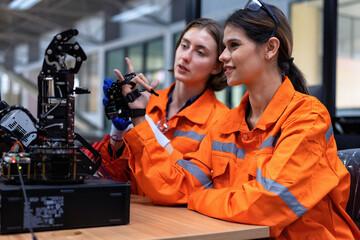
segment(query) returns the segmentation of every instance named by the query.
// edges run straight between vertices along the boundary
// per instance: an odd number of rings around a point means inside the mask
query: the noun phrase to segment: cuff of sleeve
[[[198,209],[197,203],[200,202],[201,202],[201,195],[207,190],[199,190],[201,191],[196,191],[190,194],[189,198],[188,199],[188,206],[187,204],[188,209],[197,211]]]
[[[111,138],[115,141],[121,141],[124,134],[130,130],[132,127],[133,129],[133,124],[128,125],[125,129],[121,130],[119,130],[112,124],[111,130],[109,135],[110,135]]]
[[[142,151],[144,147],[144,143],[151,139],[155,138],[154,134],[148,122],[147,121],[143,121],[135,127],[128,131],[123,137],[124,140],[131,150],[131,152],[137,153]]]

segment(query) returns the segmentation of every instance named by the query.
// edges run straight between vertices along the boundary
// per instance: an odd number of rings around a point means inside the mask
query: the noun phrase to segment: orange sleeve
[[[133,173],[138,184],[140,184],[146,195],[151,198],[154,203],[161,204],[183,204],[187,203],[189,194],[196,189],[204,189],[202,182],[201,182],[179,164],[179,160],[183,162],[183,154],[175,149],[171,155],[157,142],[149,124],[148,124],[146,120],[132,129],[124,135],[124,141],[128,144],[131,153],[129,161],[129,166]],[[201,176],[210,182],[210,171],[208,171]],[[195,164],[193,167],[197,167]]]

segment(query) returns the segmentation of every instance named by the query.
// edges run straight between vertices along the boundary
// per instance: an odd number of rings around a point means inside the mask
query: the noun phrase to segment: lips
[[[179,64],[178,67],[179,71],[182,72],[189,72],[189,69],[184,66],[185,65]]]
[[[226,75],[231,73],[235,68],[235,67],[228,66],[224,66],[225,74]]]

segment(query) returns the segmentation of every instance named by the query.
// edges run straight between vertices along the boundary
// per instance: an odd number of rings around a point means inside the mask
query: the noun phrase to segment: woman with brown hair
[[[180,155],[190,152],[196,151],[203,137],[214,123],[229,110],[224,104],[217,100],[214,92],[221,90],[227,86],[222,65],[218,58],[223,49],[222,39],[223,29],[220,24],[210,19],[200,18],[189,23],[182,33],[176,45],[174,65],[173,70],[175,81],[169,88],[157,91],[159,96],[152,95],[148,92],[141,92],[141,96],[134,102],[128,105],[133,108],[146,109],[147,115],[131,119],[135,126],[144,121],[141,127],[135,127],[133,131],[141,137],[137,140],[141,142],[137,147],[143,147],[148,154],[144,158],[157,156],[169,161],[169,154],[166,149],[171,148],[172,152]],[[129,129],[119,131],[113,125],[109,144],[104,145],[100,150],[103,160],[102,166],[98,172],[100,176],[108,177],[125,182],[134,178],[128,170],[128,158],[135,153],[125,148],[122,139],[122,134]],[[131,181],[133,193],[141,194],[150,190]],[[135,76],[132,81],[147,81],[144,75],[140,73]],[[130,59],[126,58],[130,74],[135,72]],[[149,178],[155,173],[151,173],[152,169],[143,169]],[[119,71],[115,70],[121,80],[122,76]],[[153,83],[155,89],[157,83],[156,79]],[[142,142],[143,137],[149,138]],[[131,92],[131,86],[124,86],[128,87]],[[155,186],[156,189],[162,186]]]

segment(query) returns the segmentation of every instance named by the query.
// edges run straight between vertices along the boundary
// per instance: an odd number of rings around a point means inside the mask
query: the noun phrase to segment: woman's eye
[[[204,55],[204,52],[202,51],[198,51],[199,56],[200,55]]]
[[[240,46],[239,45],[239,44],[235,42],[231,42],[233,43],[230,43],[230,47],[233,48]]]
[[[181,47],[184,48],[182,49],[187,48],[187,45],[183,43],[182,45],[181,43]]]

